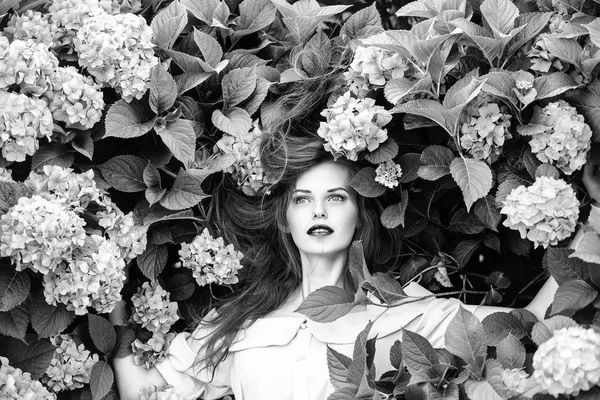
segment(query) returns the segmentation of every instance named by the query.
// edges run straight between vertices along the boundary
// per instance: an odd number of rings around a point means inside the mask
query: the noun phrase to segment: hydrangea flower
[[[146,386],[139,390],[139,400],[184,400],[182,396],[177,395],[172,387],[160,388],[156,386]]]
[[[114,218],[107,217],[107,212],[100,212],[96,214],[101,217],[99,224],[104,227],[103,222],[110,220],[115,221],[110,227],[105,226],[107,229],[106,234],[112,242],[118,246],[125,261],[129,262],[145,251],[147,244],[147,235],[148,227],[136,224],[132,213],[125,214],[115,206],[112,213]]]
[[[97,354],[90,354],[90,351],[86,350],[83,344],[77,345],[70,335],[65,334],[57,335],[50,339],[52,343],[56,348],[50,364],[41,380],[45,384],[52,390],[57,393],[64,390],[72,390],[82,387],[89,382],[92,368],[99,359]]]
[[[153,336],[145,343],[137,339],[132,343],[132,348],[134,355],[134,363],[137,365],[141,365],[145,368],[150,369],[158,362],[165,358],[169,346],[176,335],[175,333],[164,334],[159,332],[153,334]]]
[[[179,319],[177,302],[169,302],[170,296],[168,291],[164,290],[156,280],[151,283],[145,282],[136,294],[132,296],[133,310],[131,318],[134,322],[140,324],[145,328],[154,333],[159,333],[166,334],[174,323]]]
[[[347,91],[337,99],[333,105],[321,112],[322,116],[326,118],[326,122],[321,122],[318,131],[319,136],[325,139],[324,148],[333,154],[335,158],[343,156],[352,161],[357,161],[359,153],[365,150],[373,151],[388,138],[387,132],[383,127],[391,121],[392,115],[383,107],[375,105],[375,100],[368,98],[356,98],[352,96],[351,92]]]
[[[244,257],[242,253],[235,250],[232,244],[225,246],[222,237],[214,239],[205,227],[201,234],[195,237],[191,243],[182,243],[179,255],[183,266],[192,269],[194,277],[199,285],[202,286],[213,283],[221,285],[226,284],[234,284],[238,282],[237,272],[242,266],[239,261]]]
[[[59,67],[55,72],[49,89],[43,95],[48,102],[48,106],[55,120],[65,122],[67,128],[82,129],[90,129],[101,119],[104,106],[103,95],[99,86],[95,84],[92,78],[81,76],[74,67]]]
[[[581,390],[585,391],[600,383],[600,335],[592,329],[585,329],[581,327],[569,327],[554,331],[553,337],[540,345],[533,358],[533,365],[534,371],[532,377],[541,385],[542,390],[556,397],[562,394],[577,396]]]
[[[62,264],[53,271],[44,276],[44,291],[45,299],[48,304],[55,305],[59,303],[65,304],[67,309],[73,311],[78,315],[83,315],[87,313],[87,307],[91,307],[100,313],[107,313],[112,311],[117,303],[121,298],[121,294],[126,278],[124,271],[125,265],[117,245],[98,235],[90,235],[86,237],[85,246],[81,247],[71,262]]]
[[[385,161],[377,166],[375,181],[389,188],[393,188],[399,185],[398,178],[402,176],[402,169],[400,165],[396,164],[392,161]]]
[[[24,184],[36,194],[49,200],[56,199],[64,203],[74,210],[81,211],[87,207],[90,201],[99,203],[100,199],[104,192],[97,187],[94,179],[94,173],[91,169],[82,173],[76,173],[70,168],[52,165],[45,165],[40,173],[31,171]]]
[[[220,150],[226,154],[231,154],[235,156],[235,163],[226,169],[230,173],[244,193],[249,196],[265,193],[269,182],[264,173],[260,157],[260,144],[262,133],[256,120],[251,130],[244,135],[236,136],[225,133],[222,137],[216,144],[215,148]]]
[[[502,147],[505,141],[513,137],[508,130],[510,126],[510,116],[505,106],[499,106],[490,96],[479,96],[467,106],[464,112],[461,116],[460,139],[460,143],[461,147],[469,152],[476,160],[484,160],[489,163],[494,162],[502,151]]]
[[[37,43],[41,43],[47,47],[53,46],[58,30],[57,26],[51,19],[51,14],[47,13],[42,13],[38,11],[28,10],[20,15],[13,15],[4,29],[4,33],[10,36],[11,40],[26,40],[30,39]]]
[[[552,68],[557,71],[562,71],[563,66],[560,60],[549,52],[543,37],[539,36],[533,41],[533,45],[527,53],[527,56],[530,60],[531,64],[530,69],[544,73],[548,73]]]
[[[572,187],[562,179],[557,179],[542,176],[537,178],[531,186],[527,187],[522,185],[512,190],[503,202],[503,207],[500,212],[508,217],[503,223],[503,225],[518,231],[523,239],[528,238],[537,247],[541,245],[545,248],[549,245],[556,245],[561,240],[568,238],[575,230],[579,213],[579,202]]]
[[[563,100],[550,103],[542,109],[538,109],[533,119],[536,131],[531,136],[529,143],[532,152],[540,161],[551,163],[568,175],[580,169],[585,164],[588,151],[591,147],[592,132],[588,124],[586,124],[582,115],[577,113],[576,109]],[[523,134],[529,134],[522,128],[518,131]]]
[[[86,19],[78,33],[74,42],[79,58],[79,64],[87,70],[101,84],[115,88],[127,102],[135,98],[140,99],[149,87],[151,71],[158,64],[159,60],[154,54],[152,39],[152,30],[147,24],[143,17],[133,14],[123,14],[111,15],[107,13],[98,13]]]
[[[404,77],[406,71],[409,69],[410,65],[400,54],[372,46],[365,47],[359,46],[355,51],[353,60],[344,76],[352,92],[362,98],[372,88],[382,87],[390,80]]]
[[[0,167],[0,181],[5,182],[12,182],[13,180],[12,175],[12,171],[8,169]]]
[[[9,257],[19,271],[29,267],[34,271],[45,274],[56,269],[63,261],[71,259],[72,254],[77,247],[84,244],[86,235],[83,227],[85,222],[76,214],[60,202],[48,200],[35,194],[32,198],[23,197],[0,218],[0,256]]]
[[[38,381],[31,378],[31,374],[27,372],[23,372],[21,369],[10,366],[6,357],[0,357],[0,398],[4,400],[56,400],[56,395],[50,392]]]
[[[508,368],[503,370],[502,375],[502,381],[509,391],[516,394],[523,394],[526,389],[527,385],[528,375],[524,370],[517,368],[513,369]]]
[[[23,94],[10,93],[0,89],[0,146],[2,149],[2,156],[8,161],[15,161],[19,162],[24,161],[27,155],[33,155],[39,147],[38,138],[45,137],[50,138],[54,127],[51,113],[46,104],[43,100],[31,98]],[[2,67],[2,63],[0,59],[0,70]],[[0,81],[2,79],[0,71]]]

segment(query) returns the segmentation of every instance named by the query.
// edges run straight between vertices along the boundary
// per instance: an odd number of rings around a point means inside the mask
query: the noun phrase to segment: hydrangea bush
[[[510,313],[496,313],[480,321],[463,309],[450,324],[447,351],[435,349],[425,339],[407,330],[401,343],[391,349],[394,370],[387,372],[370,365],[372,346],[358,340],[355,353],[339,360],[366,368],[331,375],[337,398],[472,399],[591,399],[600,397],[597,344],[600,321],[600,212],[582,183],[584,164],[600,165],[599,137],[600,4],[592,0],[351,1],[215,0],[60,0],[31,2],[14,0],[0,4],[0,302],[0,398],[113,400],[116,396],[110,359],[133,353],[136,364],[149,368],[162,359],[175,335],[193,324],[195,312],[243,285],[247,259],[225,239],[229,228],[212,225],[221,196],[213,196],[217,188],[230,188],[237,196],[259,204],[275,182],[266,177],[260,159],[260,139],[271,134],[273,102],[299,85],[329,76],[338,80],[315,112],[319,125],[314,137],[335,159],[349,159],[361,166],[350,185],[362,196],[379,199],[384,206],[380,224],[399,233],[403,244],[399,267],[373,278],[361,270],[350,298],[369,303],[368,292],[381,299],[404,299],[400,286],[416,281],[439,296],[455,296],[470,303],[515,307]],[[530,300],[549,273],[561,285],[544,321],[518,309]],[[106,316],[123,300],[131,314],[127,326],[112,328]],[[149,387],[140,392],[139,399],[178,399],[168,388]],[[325,301],[337,318],[344,312]],[[319,320],[318,313],[305,309],[306,316]],[[354,247],[350,257],[360,257],[360,249]]]

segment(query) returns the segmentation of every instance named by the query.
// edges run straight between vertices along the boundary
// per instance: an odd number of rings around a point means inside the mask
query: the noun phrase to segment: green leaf
[[[222,60],[223,56],[223,51],[221,46],[217,40],[211,36],[195,28],[194,29],[193,38],[201,53],[205,60],[210,66],[214,67]]]
[[[317,322],[325,323],[334,321],[350,312],[354,306],[354,294],[351,292],[336,286],[326,286],[316,290],[308,295],[307,297],[295,311]]]
[[[470,399],[500,400],[505,399],[501,395],[500,396],[487,380],[480,380],[468,379],[464,385],[466,392]]]
[[[5,312],[0,312],[0,334],[13,337],[24,341],[27,328],[29,321],[28,309],[24,303],[23,303]]]
[[[519,10],[510,0],[486,0],[480,5],[480,10],[483,16],[497,37],[503,37],[509,35],[512,30],[513,30],[516,18],[519,16]]]
[[[132,353],[131,344],[136,340],[135,331],[125,326],[121,325],[114,326],[116,334],[116,343],[112,354],[114,358],[122,358],[127,356]]]
[[[436,101],[427,99],[420,99],[406,102],[397,106],[390,111],[392,114],[399,113],[404,113],[421,116],[430,119],[446,130],[449,134],[453,135],[446,121],[448,116],[446,111],[441,104]]]
[[[142,136],[151,130],[154,125],[154,120],[148,121],[146,112],[141,104],[135,101],[135,100],[128,104],[124,99],[119,100],[110,107],[106,115],[106,121],[105,125],[106,131],[104,138],[110,137],[127,138],[132,138]]]
[[[380,164],[386,161],[391,161],[398,155],[399,147],[395,140],[389,139],[380,144],[378,148],[371,152],[365,152],[365,158],[371,163],[376,164]]]
[[[405,214],[409,199],[409,194],[407,190],[403,190],[401,194],[401,202],[399,203],[393,204],[387,207],[386,208],[381,215],[380,219],[383,226],[389,229],[393,229],[399,226],[404,226]]]
[[[114,374],[111,367],[107,362],[101,360],[96,362],[92,368],[90,375],[90,388],[92,392],[93,400],[101,400],[108,392],[112,386],[114,382]]]
[[[31,197],[33,191],[27,187],[23,183],[19,182],[5,181],[0,181],[0,214],[4,214],[12,207],[17,204],[19,199],[22,197]]]
[[[164,207],[171,210],[181,210],[195,206],[200,201],[205,198],[210,197],[200,188],[201,181],[189,174],[183,169],[180,170],[172,186],[163,198],[161,199],[160,204]]]
[[[393,304],[399,301],[407,298],[407,296],[403,290],[402,285],[387,273],[376,272],[369,280],[369,284],[373,286],[374,294],[378,299],[387,304]]]
[[[453,252],[453,256],[461,267],[464,267],[468,262],[477,248],[478,248],[482,240],[463,240],[458,244]]]
[[[150,79],[150,90],[149,103],[152,110],[156,114],[160,114],[170,109],[174,105],[178,92],[176,83],[169,72],[160,64],[158,64],[153,68]]]
[[[552,314],[557,314],[563,312],[574,312],[584,308],[596,300],[598,296],[598,291],[583,280],[571,280],[560,285],[555,294],[554,300],[551,307]]]
[[[270,88],[272,84],[271,82],[261,77],[258,77],[256,83],[256,88],[252,94],[247,100],[243,107],[247,112],[251,116],[257,111],[266,98],[268,94]]]
[[[143,172],[146,166],[146,161],[140,157],[132,155],[120,155],[112,158],[98,166],[101,172],[103,177],[111,186],[120,191],[128,193],[138,192],[147,189],[143,179]]]
[[[353,39],[371,35],[378,31],[382,31],[383,29],[381,22],[381,17],[376,7],[375,2],[371,6],[364,8],[353,14],[346,20],[340,31],[340,36],[346,36]]]
[[[551,74],[535,78],[534,83],[534,88],[537,92],[536,100],[539,100],[559,95],[571,89],[577,88],[578,84],[571,76],[561,72],[556,72]]]
[[[148,244],[143,253],[136,258],[138,266],[142,273],[151,280],[155,280],[166,266],[168,254],[167,247],[166,245],[160,245]]]
[[[143,171],[143,180],[145,184],[148,188],[161,187],[161,177],[159,172],[157,168],[149,161],[147,165]]]
[[[456,314],[449,324],[445,334],[445,342],[448,350],[452,353],[460,357],[468,363],[474,362],[480,358],[485,358],[487,350],[485,332],[479,320],[470,312],[460,306]]]
[[[237,107],[233,107],[225,112],[217,109],[213,113],[211,118],[212,122],[218,129],[231,135],[239,137],[247,133],[252,128],[252,120],[247,111]]]
[[[255,90],[257,81],[256,70],[254,67],[247,67],[233,70],[223,77],[222,84],[224,108],[229,108],[237,105],[247,99]]]
[[[464,199],[468,212],[476,200],[487,195],[492,187],[492,174],[488,165],[484,161],[467,158],[457,157],[452,162],[450,168],[451,175],[462,191]]]
[[[552,247],[548,247],[542,260],[542,264],[549,269],[550,272],[560,286],[561,285],[572,280],[578,280],[589,281],[589,267],[594,268],[595,267],[577,258],[570,257],[573,253],[572,249]]]
[[[528,42],[542,31],[547,25],[549,20],[554,13],[552,12],[533,12],[519,15],[514,24],[519,27],[523,26],[524,28],[516,34],[508,44],[508,49],[506,53],[506,59],[510,58]]]
[[[468,75],[455,83],[447,92],[443,102],[443,106],[447,111],[454,110],[459,111],[478,95],[486,81],[485,79]],[[454,124],[450,125],[454,127]]]
[[[40,338],[45,338],[52,337],[64,331],[75,318],[75,312],[67,310],[65,305],[60,303],[56,306],[50,305],[46,303],[43,293],[39,292],[29,304],[29,308],[31,315],[31,324],[33,328],[38,334]]]
[[[350,386],[346,380],[346,376],[349,368],[352,362],[352,359],[345,355],[336,351],[327,344],[327,362],[329,373],[329,377],[330,381],[336,390],[342,388]]]
[[[157,203],[163,198],[166,193],[167,190],[164,188],[152,187],[150,187],[145,190],[145,197],[149,204],[151,206]]]
[[[30,373],[33,379],[39,379],[44,375],[52,360],[55,350],[55,346],[47,339],[42,339],[26,342],[8,338],[3,338],[0,341],[0,354],[6,357],[10,360],[10,365],[14,367]],[[0,322],[0,330],[2,330],[2,325]]]
[[[493,61],[500,56],[503,50],[503,43],[501,40],[491,37],[491,34],[484,28],[474,23],[463,18],[462,18],[451,21],[451,24],[462,30],[477,46],[480,49],[490,65],[494,65]]]
[[[525,347],[519,339],[511,334],[510,334],[499,343],[496,349],[497,357],[497,361],[501,363],[504,368],[515,369],[519,369],[523,367],[525,363],[526,355]]]
[[[402,173],[398,180],[401,183],[407,183],[413,181],[418,178],[418,171],[420,167],[420,161],[421,155],[418,153],[405,153],[398,159],[398,163],[401,167]]]
[[[579,44],[576,39],[559,38],[552,34],[543,34],[541,37],[546,45],[548,52],[562,61],[577,66],[579,65],[579,58],[584,49]]]
[[[181,301],[189,299],[193,294],[196,286],[195,281],[191,276],[183,274],[176,274],[168,280],[167,285],[167,289],[173,301]]]
[[[428,73],[425,77],[418,80],[413,80],[405,77],[393,79],[387,82],[384,88],[384,93],[387,100],[394,105],[396,105],[401,102],[401,100],[410,95],[421,93],[430,93],[432,86],[432,82],[431,77]]]
[[[467,212],[464,208],[460,208],[452,215],[450,223],[448,227],[450,231],[458,232],[468,234],[475,234],[483,232],[486,228],[475,216]]]
[[[114,348],[116,341],[116,334],[112,325],[108,320],[97,315],[92,314],[88,314],[89,331],[91,339],[98,350],[105,354],[111,353]]]
[[[600,19],[596,18],[593,21],[587,24],[583,25],[589,33],[589,37],[593,44],[599,47],[600,47]]]
[[[556,315],[546,320],[540,321],[535,324],[532,330],[531,335],[532,340],[539,346],[548,340],[553,336],[553,332],[560,329],[570,327],[577,327],[580,325],[572,319],[568,317],[560,315]]]
[[[195,88],[208,79],[214,72],[191,72],[175,76],[174,79],[177,86],[177,90],[178,94],[182,94],[193,88]]]
[[[270,0],[244,0],[239,6],[240,16],[236,21],[235,31],[232,36],[234,39],[243,36],[256,32],[271,25],[274,21],[276,16],[276,8]]]
[[[165,224],[155,224],[148,229],[147,236],[147,243],[152,244],[158,245],[163,244],[173,243],[173,239],[172,232],[169,226]]]
[[[591,263],[600,264],[600,240],[597,232],[586,232],[576,243],[574,248],[575,252],[569,256],[578,258],[586,262]]]
[[[488,195],[476,201],[474,205],[474,210],[475,216],[489,228],[497,232],[497,227],[501,219],[501,215],[499,210],[496,206],[495,198],[491,195]]]
[[[496,346],[509,335],[512,335],[519,339],[521,339],[527,335],[527,331],[520,320],[514,315],[504,312],[495,312],[485,317],[482,322],[482,325],[487,336],[486,343],[489,346]]]
[[[55,142],[52,142],[47,144],[41,145],[34,155],[32,156],[31,167],[31,171],[36,170],[46,165],[54,165],[66,168],[71,167],[74,161],[74,157],[73,150],[63,144]]]
[[[398,53],[406,59],[413,59],[413,52],[415,44],[419,39],[413,32],[402,30],[389,30],[360,40],[360,43],[365,46],[375,46]]]
[[[16,271],[13,266],[2,265],[0,268],[0,312],[5,312],[10,310],[22,303],[28,296],[31,284],[29,276],[25,271]]]
[[[421,166],[418,171],[418,176],[423,179],[431,181],[434,181],[446,175],[450,174],[450,166],[454,157],[454,155],[450,149],[444,146],[434,145],[426,148],[423,152],[420,159]]]
[[[382,185],[375,181],[376,173],[375,169],[371,167],[364,167],[355,174],[352,179],[350,183],[351,187],[355,190],[361,195],[365,197],[371,197],[369,198],[377,197],[385,193],[386,187]]]
[[[177,159],[187,166],[195,160],[196,142],[196,136],[191,122],[184,119],[178,119],[168,124],[162,129],[156,131],[165,144]]]
[[[229,18],[231,14],[230,10],[228,6],[225,2],[220,2],[218,6],[216,7],[212,16],[212,21],[210,25],[213,27],[217,27],[223,29],[227,34],[231,34],[232,30],[229,26]]]
[[[439,362],[438,356],[433,347],[426,338],[416,333],[406,330],[402,330],[402,343],[401,347],[402,351],[402,358],[409,372],[414,375],[417,372],[430,368]]]
[[[593,81],[583,89],[580,89],[572,91],[565,96],[571,105],[575,106],[580,113],[584,115],[586,123],[589,125],[593,133],[593,141],[600,141],[600,81]]]
[[[559,179],[560,175],[558,169],[551,164],[549,163],[544,163],[542,164],[536,168],[535,174],[535,178],[542,177],[550,177],[555,179]]]
[[[484,245],[489,248],[497,252],[497,253],[501,253],[501,247],[500,240],[497,234],[493,232],[488,232],[485,237],[484,240]]]
[[[94,152],[94,141],[92,137],[90,131],[82,131],[77,133],[75,137],[71,143],[74,149],[78,152],[86,157],[90,160],[92,160]]]
[[[153,32],[154,43],[159,47],[170,49],[173,45],[187,24],[187,17],[186,8],[180,3],[182,2],[176,0],[172,2],[158,13],[153,19],[150,25]]]
[[[189,11],[195,17],[209,26],[212,25],[213,15],[218,6],[221,4],[221,0],[181,0],[181,2],[188,12]]]

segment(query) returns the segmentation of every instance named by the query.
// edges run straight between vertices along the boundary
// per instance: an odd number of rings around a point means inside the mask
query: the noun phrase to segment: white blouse
[[[401,339],[403,328],[417,333],[428,339],[434,347],[445,347],[444,336],[447,326],[461,305],[473,313],[477,307],[462,304],[459,300],[432,298],[388,309],[383,307],[371,306],[356,310],[331,323],[316,323],[299,314],[289,317],[269,317],[261,318],[239,333],[226,359],[219,364],[212,380],[212,375],[206,368],[202,369],[191,367],[209,330],[201,324],[193,333],[179,333],[171,344],[166,358],[155,366],[177,393],[187,399],[201,398],[207,400],[217,399],[232,393],[237,400],[324,400],[335,390],[329,380],[326,352],[327,345],[351,358],[355,339],[369,321],[376,321],[371,329],[369,337],[377,336],[375,360],[377,376],[393,369],[389,360],[389,350],[395,341]],[[407,296],[422,297],[431,293],[416,283],[412,283],[405,288]]]

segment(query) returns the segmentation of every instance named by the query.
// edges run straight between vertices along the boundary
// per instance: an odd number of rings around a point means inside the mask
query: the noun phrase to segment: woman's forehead
[[[348,189],[352,177],[352,173],[349,167],[343,163],[332,161],[328,161],[316,165],[305,172],[299,177],[294,188],[296,190],[328,190],[340,187]]]

